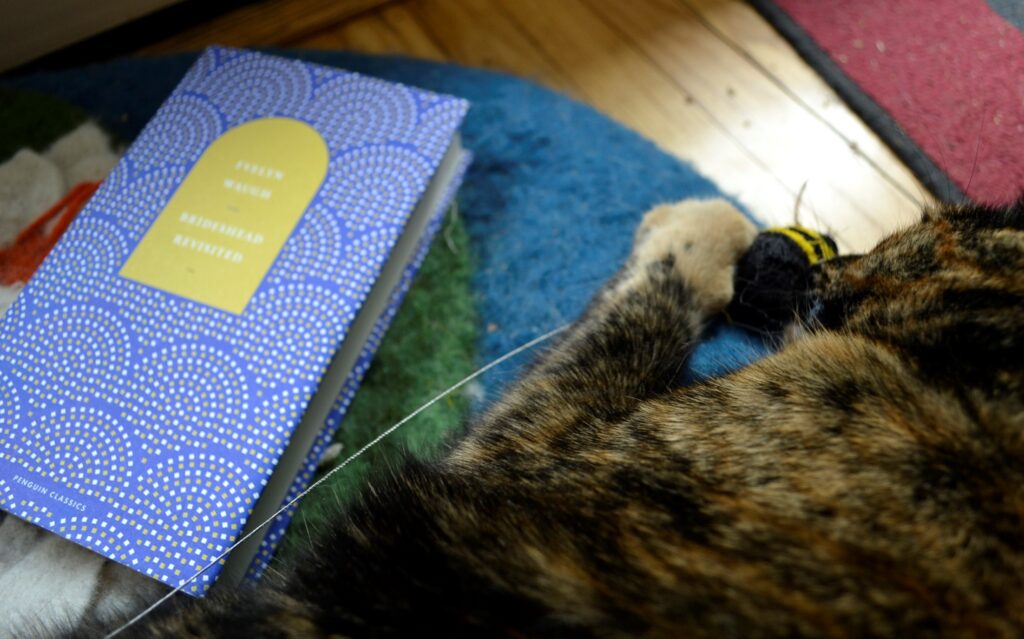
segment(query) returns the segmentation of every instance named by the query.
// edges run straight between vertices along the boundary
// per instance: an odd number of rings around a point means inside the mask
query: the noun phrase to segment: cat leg
[[[614,587],[593,584],[574,525],[601,532],[593,538],[613,539],[618,519],[609,515],[631,505],[638,489],[643,499],[674,492],[668,480],[649,491],[635,481],[623,488],[631,498],[614,503],[595,500],[594,486],[611,486],[621,477],[637,477],[630,467],[648,454],[663,462],[666,446],[651,444],[652,432],[629,432],[633,420],[623,419],[646,397],[664,393],[707,318],[722,309],[731,298],[733,265],[756,235],[753,226],[727,203],[719,200],[661,206],[648,213],[637,232],[633,253],[619,274],[596,297],[588,310],[441,462],[407,461],[398,471],[378,473],[360,498],[346,507],[282,582],[272,578],[248,592],[214,594],[178,613],[153,618],[139,636],[344,636],[396,636],[443,633],[453,636],[573,636],[574,620],[603,618],[604,611],[594,611],[594,602]]]
[[[599,292],[586,312],[557,344],[544,353],[520,381],[469,432],[450,457],[455,464],[494,459],[512,451],[549,450],[551,438],[569,435],[583,423],[590,426],[617,421],[632,411],[643,399],[663,393],[671,386],[681,366],[708,319],[725,308],[732,296],[734,265],[756,237],[756,227],[728,202],[717,199],[701,201],[694,200],[659,206],[647,213],[637,230],[631,256],[616,276]]]

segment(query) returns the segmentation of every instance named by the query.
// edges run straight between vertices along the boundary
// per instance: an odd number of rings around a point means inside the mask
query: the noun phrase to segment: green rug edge
[[[89,119],[88,114],[80,108],[46,94],[25,90],[0,89],[0,163],[4,163],[24,147],[37,152],[42,152],[59,138]]]
[[[371,366],[335,438],[344,447],[330,468],[321,468],[318,477],[343,461],[383,431],[474,370],[479,324],[470,281],[473,267],[469,237],[455,207],[449,213],[392,324],[381,343]],[[392,471],[407,454],[425,459],[436,455],[450,434],[462,424],[469,411],[469,399],[458,391],[443,399],[343,468],[303,500],[272,562],[287,562],[308,545],[310,539],[327,526],[330,516],[355,496],[373,474]]]

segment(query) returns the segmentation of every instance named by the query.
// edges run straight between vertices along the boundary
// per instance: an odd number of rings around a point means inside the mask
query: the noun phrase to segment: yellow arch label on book
[[[254,120],[227,131],[207,148],[120,270],[122,277],[235,314],[241,314],[322,183],[328,169],[329,153],[325,142],[311,126],[294,119],[277,117]]]

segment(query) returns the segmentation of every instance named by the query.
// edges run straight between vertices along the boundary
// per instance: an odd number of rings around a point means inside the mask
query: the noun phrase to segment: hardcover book
[[[223,560],[214,562],[247,531],[268,518],[307,485],[425,253],[469,161],[456,133],[468,107],[466,101],[322,66],[245,51],[213,47],[202,54],[62,238],[0,322],[0,509],[197,597],[218,579],[230,583],[259,574],[291,517],[287,511]]]

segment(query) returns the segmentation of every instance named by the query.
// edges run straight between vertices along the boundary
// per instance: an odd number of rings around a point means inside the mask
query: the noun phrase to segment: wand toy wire
[[[319,486],[354,460],[425,410],[451,393],[493,368],[523,352],[555,336],[568,328],[567,323],[515,348],[487,364],[446,389],[374,438],[272,514],[269,518],[262,522],[186,580],[125,623],[106,635],[104,639],[111,639],[143,619],[224,558],[231,552]]]

